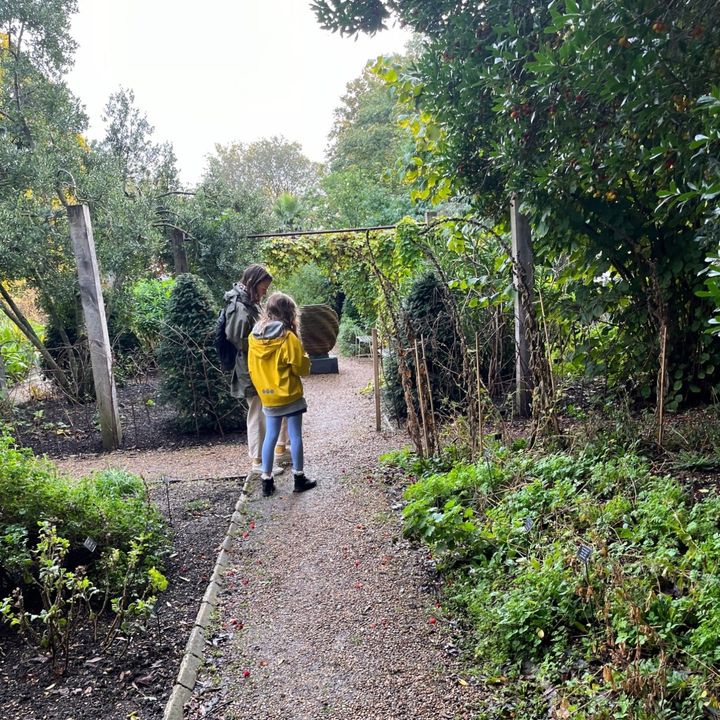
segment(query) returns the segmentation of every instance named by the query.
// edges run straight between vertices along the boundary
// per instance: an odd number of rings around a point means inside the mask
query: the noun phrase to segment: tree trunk
[[[70,384],[62,371],[50,354],[44,344],[37,335],[33,329],[30,323],[17,306],[5,288],[0,284],[0,296],[2,296],[2,300],[0,300],[0,309],[20,330],[23,334],[40,353],[45,361],[56,382],[67,395],[74,399],[75,395]]]
[[[176,276],[182,274],[189,272],[189,266],[184,245],[185,235],[182,231],[177,228],[170,229],[170,242],[173,254],[174,272]]]

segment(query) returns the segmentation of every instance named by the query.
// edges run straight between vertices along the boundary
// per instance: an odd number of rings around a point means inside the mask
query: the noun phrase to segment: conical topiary
[[[240,403],[229,395],[229,380],[219,366],[213,341],[217,315],[209,289],[202,279],[191,274],[183,274],[177,277],[169,300],[162,337],[158,350],[158,360],[162,374],[160,390],[160,401],[173,405],[178,410],[177,425],[182,432],[224,431],[244,427],[244,412]]]

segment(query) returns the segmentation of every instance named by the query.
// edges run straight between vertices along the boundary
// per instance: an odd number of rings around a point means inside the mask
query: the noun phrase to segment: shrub
[[[504,451],[473,466],[462,462],[449,471],[425,476],[406,489],[405,533],[429,545],[440,569],[448,575],[446,602],[471,622],[479,671],[514,682],[521,680],[536,693],[524,718],[567,717],[562,710],[575,707],[577,718],[700,718],[718,703],[716,680],[720,663],[717,635],[720,630],[720,496],[712,492],[696,502],[674,478],[653,476],[645,458],[630,454],[615,456],[606,447],[576,454],[558,453],[539,458],[528,453]],[[406,456],[397,456],[406,468],[412,465]],[[549,685],[557,692],[550,698],[544,691]],[[590,556],[577,552],[584,545]]]
[[[228,378],[220,368],[213,340],[218,313],[214,307],[209,289],[201,279],[191,274],[184,274],[177,277],[169,299],[162,337],[157,355],[162,375],[160,390],[161,401],[173,405],[177,411],[176,425],[183,432],[223,431],[241,428],[244,423],[244,413],[239,402],[230,396]]]
[[[161,337],[168,303],[174,284],[174,278],[165,279],[144,279],[134,284],[132,288],[133,307],[130,322],[130,328],[138,338],[144,351],[154,352]]]
[[[37,361],[37,353],[31,344],[14,324],[8,322],[0,321],[0,351],[7,375],[8,380],[17,382],[26,378]]]
[[[462,357],[458,347],[459,340],[446,305],[440,280],[430,270],[415,279],[403,303],[403,307],[417,340],[424,339],[425,355],[435,410],[439,412],[464,399],[463,383],[459,381],[462,370]],[[386,399],[398,418],[402,419],[408,416],[396,359],[391,359],[385,366]],[[411,373],[415,374],[415,360],[412,350],[406,358]]]
[[[318,266],[312,263],[308,263],[299,267],[290,275],[278,284],[282,286],[283,290],[293,298],[299,306],[315,304],[329,304],[338,312],[337,302],[338,294],[337,287],[325,277]]]
[[[3,468],[0,478],[0,591],[11,578],[16,582],[22,580],[17,571],[26,564],[30,548],[38,542],[40,522],[51,521],[70,544],[69,557],[89,564],[91,573],[105,551],[118,549],[125,554],[129,551],[131,541],[142,537],[146,550],[146,564],[159,565],[167,544],[165,524],[156,508],[148,503],[145,486],[140,478],[120,470],[108,470],[75,480],[61,476],[49,461],[35,457],[30,450],[15,447],[12,437],[4,435],[0,437],[0,464]],[[91,553],[82,545],[88,536],[97,543],[97,550]]]
[[[343,355],[351,357],[359,354],[363,351],[358,344],[357,337],[368,334],[357,322],[348,317],[343,317],[340,323],[337,341],[339,348]]]
[[[165,522],[155,507],[148,502],[145,486],[140,478],[120,470],[108,470],[77,480],[61,477],[49,461],[37,458],[29,450],[16,448],[11,437],[4,435],[0,437],[0,562],[0,617],[31,640],[52,651],[54,657],[69,658],[71,636],[83,616],[95,622],[104,611],[111,610],[113,618],[102,642],[106,648],[120,632],[130,632],[133,624],[147,618],[153,607],[157,593],[165,589],[167,582],[159,569],[169,546]]]

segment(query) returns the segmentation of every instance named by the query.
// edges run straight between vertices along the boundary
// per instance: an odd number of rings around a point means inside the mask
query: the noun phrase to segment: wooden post
[[[484,421],[483,415],[482,386],[480,362],[479,337],[479,333],[475,332],[475,346],[476,364],[475,362],[476,376],[477,408],[478,416],[478,430],[479,438],[480,456],[484,457],[484,429],[483,425]]]
[[[425,403],[423,383],[418,345],[418,341],[414,339],[414,350],[416,374],[416,385],[418,402],[420,409],[422,425],[422,430],[425,446],[425,457],[431,457],[432,455],[425,410]]]
[[[421,336],[422,362],[427,387],[430,409],[431,425],[431,429],[433,441],[433,446],[435,453],[439,453],[440,449],[440,441],[435,420],[434,403],[432,392],[432,388],[430,380],[425,349],[424,336]]]
[[[189,268],[186,251],[184,245],[185,239],[185,235],[179,228],[171,228],[170,241],[173,255],[174,269],[175,276],[189,272]]]
[[[6,395],[7,391],[7,376],[5,364],[1,352],[0,355],[0,400]]]
[[[660,369],[657,396],[658,394],[657,405],[658,435],[657,442],[658,446],[662,448],[664,440],[664,413],[666,393],[667,351],[667,324],[663,319],[660,337],[661,343]]]
[[[81,300],[91,356],[91,360],[96,397],[99,411],[103,448],[107,450],[118,448],[123,440],[119,417],[115,386],[112,370],[112,357],[93,236],[88,205],[69,205],[67,209],[70,225],[70,234],[74,249],[78,271]]]
[[[515,411],[521,417],[528,417],[530,413],[530,403],[532,383],[530,367],[530,347],[528,335],[528,316],[530,309],[526,304],[532,302],[533,274],[533,258],[531,245],[530,228],[527,218],[520,213],[518,195],[513,195],[511,202],[511,221],[513,280],[516,293],[515,298],[516,389],[515,398]],[[526,289],[526,293],[521,290],[521,285]]]
[[[382,428],[381,415],[381,409],[379,379],[379,356],[377,332],[376,328],[372,328],[371,333],[371,348],[373,360],[374,393],[375,403],[376,431],[380,432]]]

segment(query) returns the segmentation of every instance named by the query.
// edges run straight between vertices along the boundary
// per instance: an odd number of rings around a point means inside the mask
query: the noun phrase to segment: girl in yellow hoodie
[[[300,378],[310,373],[310,361],[298,337],[298,309],[293,299],[282,293],[272,293],[248,340],[248,366],[253,385],[259,395],[266,421],[266,428],[262,451],[262,489],[264,497],[271,495],[275,489],[272,473],[274,450],[279,435],[282,418],[287,418],[294,477],[294,492],[302,492],[315,487],[317,482],[306,479],[303,469],[302,415],[308,410]]]

